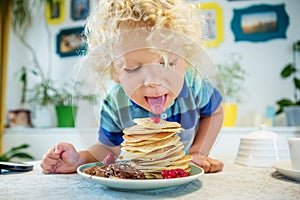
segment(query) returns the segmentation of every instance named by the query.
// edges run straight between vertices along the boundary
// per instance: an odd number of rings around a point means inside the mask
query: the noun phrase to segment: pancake
[[[156,129],[161,130],[159,129],[172,128],[180,128],[181,126],[180,124],[176,122],[172,122],[166,121],[162,119],[160,119],[159,123],[155,123],[153,119],[154,118],[138,118],[133,120],[137,125],[147,128]]]
[[[189,163],[187,162],[185,163],[184,163],[180,165],[176,165],[160,166],[160,167],[155,165],[149,166],[144,166],[136,165],[132,165],[134,166],[141,171],[145,173],[146,172],[161,172],[163,170],[168,170],[175,169],[179,168],[184,169],[184,170],[189,168]]]
[[[174,165],[180,165],[184,163],[188,162],[192,160],[192,156],[188,155],[186,155],[181,158],[177,160],[172,163]]]
[[[147,180],[148,179],[162,179],[163,178],[161,174],[161,172],[145,172],[144,174]]]
[[[134,146],[123,146],[123,144],[121,145],[124,150],[143,152],[144,152],[148,153],[154,151],[158,149],[172,145],[173,145],[179,142],[180,138],[179,136],[173,136],[175,137],[165,139],[157,142],[144,145]]]
[[[151,141],[157,141],[168,138],[176,134],[176,132],[164,132],[160,133],[144,134],[127,135],[123,135],[123,138],[125,142],[130,142],[135,143],[133,142],[138,142],[146,140]]]
[[[149,161],[138,160],[132,161],[135,164],[133,165],[147,166],[151,165],[162,166],[166,166],[172,163],[173,165],[175,161],[182,158],[184,156],[184,152],[183,151],[179,151],[169,155],[166,157],[160,159]],[[179,164],[181,164],[180,162]]]
[[[158,149],[149,153],[145,154],[142,159],[145,161],[150,161],[163,158],[166,157],[171,154],[177,152],[182,151],[183,145],[182,143],[178,142],[177,144],[169,146],[164,148]]]
[[[124,149],[123,148],[117,160],[119,161],[126,160],[126,161],[129,160],[136,159],[144,156],[148,153],[145,152],[133,151],[128,151]]]
[[[170,122],[163,120],[161,120],[156,124],[152,118],[139,118],[134,120],[136,125],[123,129],[123,138],[124,140],[121,145],[121,152],[118,161],[130,161],[133,166],[144,173],[146,178],[153,179],[162,178],[161,173],[162,170],[168,170],[180,168],[190,172],[189,162],[193,158],[190,156],[185,154],[184,149],[183,151],[184,146],[180,140],[180,137],[175,134],[183,130],[178,122]]]
[[[138,146],[145,145],[153,143],[154,143],[158,142],[154,140],[140,140],[142,141],[134,142],[128,142],[126,141],[121,144],[121,146],[125,146],[123,147],[128,146],[134,146],[134,147]]]
[[[144,127],[139,125],[135,125],[135,126],[125,128],[123,131],[124,134],[127,135],[145,134],[161,133],[168,132],[176,132],[174,133],[180,132],[184,129],[180,128],[171,128],[155,129],[146,128]]]

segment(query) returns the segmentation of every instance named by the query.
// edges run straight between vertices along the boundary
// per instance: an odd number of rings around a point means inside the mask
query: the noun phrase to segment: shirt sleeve
[[[100,127],[98,133],[98,138],[101,143],[108,146],[119,146],[123,141],[123,137],[122,139],[123,134],[122,130],[118,124],[117,123],[116,112],[112,107],[107,100],[103,101],[103,102],[100,119]]]
[[[212,93],[210,97],[208,102],[204,106],[200,108],[200,115],[203,116],[208,116],[215,112],[215,111],[219,106],[222,101],[222,97],[218,90],[214,88]]]
[[[193,90],[193,94],[195,98],[197,106],[199,110],[201,116],[208,116],[215,112],[215,111],[219,106],[223,100],[222,96],[218,90],[209,82],[209,80],[203,78],[200,73],[198,73],[194,70],[189,70],[187,75],[188,79],[188,85],[189,83]]]

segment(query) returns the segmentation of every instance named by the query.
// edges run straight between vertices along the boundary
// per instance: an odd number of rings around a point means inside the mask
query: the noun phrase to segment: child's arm
[[[223,164],[221,161],[213,159],[207,157],[215,141],[222,126],[223,120],[223,110],[221,105],[219,105],[219,106],[214,113],[210,116],[205,117],[201,117],[199,124],[198,132],[197,132],[192,145],[189,151],[189,155],[192,155],[193,157],[192,161],[196,164],[204,168],[205,172],[214,172],[221,171],[223,168]]]
[[[40,165],[42,169],[43,173],[47,174],[50,173],[72,173],[76,172],[77,167],[83,164],[94,162],[102,161],[106,156],[110,152],[114,153],[117,156],[119,153],[119,147],[108,147],[99,143],[96,144],[90,147],[88,150],[77,152],[73,145],[68,143],[59,143],[52,147],[45,155]]]

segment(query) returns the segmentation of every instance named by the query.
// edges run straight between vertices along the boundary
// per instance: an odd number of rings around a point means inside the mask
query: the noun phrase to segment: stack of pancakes
[[[180,137],[175,135],[176,133],[182,131],[181,125],[176,122],[170,122],[160,119],[159,123],[155,123],[152,118],[139,118],[133,121],[137,124],[131,127],[125,128],[123,137],[124,141],[121,145],[121,153],[119,157],[119,161],[131,161],[132,165],[144,173],[147,178],[162,178],[161,173],[162,170],[169,170],[179,168],[189,172],[190,171],[189,162],[192,158],[191,156],[185,154],[183,150],[183,144],[179,141]]]

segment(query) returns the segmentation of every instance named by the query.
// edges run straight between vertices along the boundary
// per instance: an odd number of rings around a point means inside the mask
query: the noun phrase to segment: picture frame
[[[22,109],[17,109],[15,110],[10,110],[8,113],[8,127],[33,127],[31,120],[31,112],[30,110]]]
[[[65,0],[53,0],[53,3],[50,3],[48,0],[46,3],[46,19],[49,24],[54,24],[61,23],[65,18]]]
[[[201,3],[200,6],[201,11],[204,16],[205,24],[203,33],[204,35],[205,40],[204,42],[204,46],[209,47],[217,47],[224,40],[223,25],[223,13],[222,9],[217,3],[213,2],[211,3]]]
[[[231,24],[231,28],[235,36],[235,41],[245,41],[258,42],[265,41],[278,38],[286,38],[286,34],[287,28],[289,24],[289,17],[285,10],[285,5],[283,4],[273,5],[261,4],[259,5],[254,5],[246,8],[238,9],[234,9],[234,15]]]
[[[85,20],[87,17],[89,12],[90,6],[90,1],[88,0],[72,0],[71,3],[71,18],[76,21],[77,20]]]
[[[60,56],[61,57],[75,56],[84,55],[86,51],[86,45],[84,42],[84,34],[83,36],[84,27],[76,27],[74,28],[64,29],[59,32],[56,37],[57,42],[56,43],[56,51]]]

